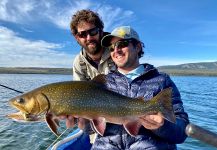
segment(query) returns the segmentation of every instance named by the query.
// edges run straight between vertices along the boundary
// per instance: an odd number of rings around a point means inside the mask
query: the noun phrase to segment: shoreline
[[[72,68],[40,68],[34,67],[36,68],[30,67],[22,67],[8,68],[0,67],[0,74],[53,74],[68,75],[72,75]],[[160,71],[158,72],[164,72],[172,76],[217,76],[217,70],[198,69],[168,69],[156,68]]]

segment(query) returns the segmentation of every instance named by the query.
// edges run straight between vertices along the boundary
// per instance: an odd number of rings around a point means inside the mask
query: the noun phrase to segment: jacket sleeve
[[[158,129],[153,131],[156,135],[162,138],[171,143],[179,144],[184,142],[187,137],[185,130],[186,127],[189,122],[188,116],[186,112],[184,110],[183,103],[181,99],[180,93],[177,88],[173,81],[170,79],[169,75],[166,75],[165,83],[164,86],[165,86],[164,88],[172,87],[172,102],[174,111],[176,118],[176,122],[175,124],[170,122],[166,120],[164,121],[164,125]]]

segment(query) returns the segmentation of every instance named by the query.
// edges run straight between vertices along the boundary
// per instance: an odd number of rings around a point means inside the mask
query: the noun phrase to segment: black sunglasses
[[[127,40],[123,40],[117,41],[117,42],[110,45],[109,48],[110,52],[113,52],[116,47],[118,49],[128,47],[129,43],[133,41],[130,39]]]
[[[84,31],[78,32],[77,35],[79,38],[85,38],[88,36],[86,35],[94,36],[98,34],[99,32],[99,28],[95,27],[94,28]]]

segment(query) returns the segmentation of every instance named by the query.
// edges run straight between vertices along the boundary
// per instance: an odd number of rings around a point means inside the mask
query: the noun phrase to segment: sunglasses
[[[114,43],[111,45],[109,47],[110,52],[113,52],[115,48],[119,49],[123,48],[128,47],[129,43],[133,41],[131,40],[122,40],[120,41],[119,41],[115,43]]]
[[[77,35],[79,38],[85,38],[88,36],[86,35],[94,36],[98,34],[99,32],[99,28],[96,27],[85,31],[78,32]]]

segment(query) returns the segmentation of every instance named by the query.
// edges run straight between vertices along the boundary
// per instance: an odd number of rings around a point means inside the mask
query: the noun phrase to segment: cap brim
[[[101,45],[104,47],[109,47],[111,44],[111,40],[114,36],[110,34],[105,36],[104,36],[101,41]]]

